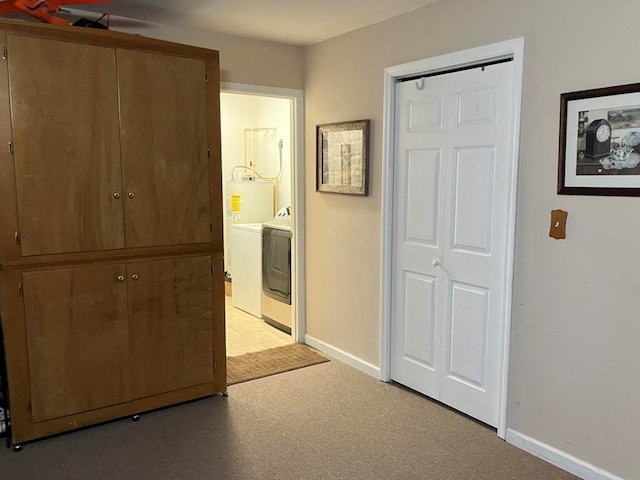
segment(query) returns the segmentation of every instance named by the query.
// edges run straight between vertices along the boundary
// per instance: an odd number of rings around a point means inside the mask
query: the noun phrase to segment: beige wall
[[[621,477],[640,478],[640,464],[636,451],[640,441],[640,380],[636,342],[640,339],[640,308],[639,199],[556,195],[559,99],[561,92],[638,82],[637,34],[633,19],[640,18],[640,3],[636,0],[447,0],[408,14],[307,48],[305,79],[306,116],[307,334],[373,365],[380,365],[380,288],[383,71],[385,67],[512,38],[525,36],[525,62],[518,206],[511,366],[508,421],[509,427]],[[363,118],[372,119],[370,196],[365,198],[315,193],[315,124]],[[567,239],[559,241],[548,238],[550,210],[557,207],[569,211]]]
[[[125,32],[139,34],[149,37],[217,50],[220,52],[221,81],[283,88],[298,89],[303,89],[303,66],[304,50],[299,47],[229,35],[193,30],[180,29],[168,26],[139,22],[129,28],[113,28]]]

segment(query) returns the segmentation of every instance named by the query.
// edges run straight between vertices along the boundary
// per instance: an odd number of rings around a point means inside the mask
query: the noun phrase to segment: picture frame
[[[316,126],[316,142],[317,146],[316,171],[316,191],[321,192],[335,193],[368,196],[369,135],[370,119],[352,121],[321,124]]]
[[[561,94],[558,175],[557,194],[577,195],[640,196],[640,83],[630,84],[565,93]]]

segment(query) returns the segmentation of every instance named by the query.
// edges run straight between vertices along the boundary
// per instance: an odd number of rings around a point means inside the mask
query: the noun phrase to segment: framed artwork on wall
[[[364,196],[368,195],[368,151],[370,120],[359,120],[316,125],[317,158],[316,181],[316,191],[324,192],[350,194]]]
[[[560,115],[560,128],[558,174],[558,194],[626,196],[640,196],[640,83],[610,87],[561,94]]]

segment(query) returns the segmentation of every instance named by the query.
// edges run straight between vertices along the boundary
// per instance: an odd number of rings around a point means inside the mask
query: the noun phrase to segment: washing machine
[[[262,224],[258,223],[251,224],[235,224],[231,226],[232,242],[232,247],[231,251],[233,268],[232,279],[232,305],[261,319],[262,259]]]
[[[291,210],[289,206],[280,210],[273,220],[262,225],[262,285],[261,306],[262,320],[291,335],[293,320],[292,297],[292,282],[291,241],[292,237],[291,220]]]

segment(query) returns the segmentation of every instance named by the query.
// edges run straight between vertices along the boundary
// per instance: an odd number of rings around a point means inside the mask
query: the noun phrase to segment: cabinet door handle
[[[113,198],[118,199],[120,198],[120,193],[118,192],[114,192],[113,194]]]
[[[135,281],[139,279],[137,278],[139,278],[137,274],[133,274],[131,277],[131,279]]]
[[[136,195],[135,194],[134,192],[130,192],[129,191],[128,196],[130,199],[134,199]]]
[[[125,278],[124,275],[118,275],[116,278],[117,281],[120,282],[124,282]]]

